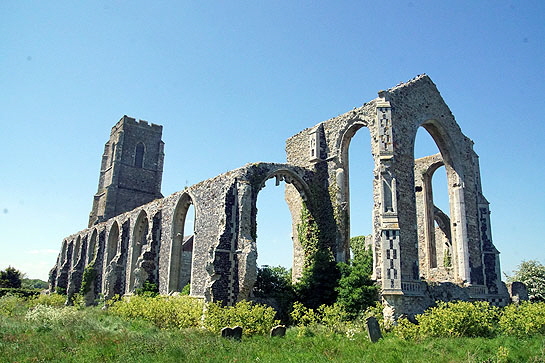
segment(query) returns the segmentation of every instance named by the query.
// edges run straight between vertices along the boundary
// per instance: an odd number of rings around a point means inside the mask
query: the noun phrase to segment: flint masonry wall
[[[348,145],[355,132],[369,132],[371,137],[370,149],[374,162],[373,201],[374,276],[382,286],[383,299],[393,316],[420,311],[433,303],[434,287],[427,283],[454,282],[461,290],[452,294],[473,299],[485,299],[501,305],[507,303],[507,293],[499,277],[499,261],[498,252],[491,243],[488,204],[482,193],[478,158],[473,149],[473,142],[463,134],[432,81],[424,75],[388,90],[379,92],[379,97],[347,113],[323,122],[288,139],[287,146],[288,163],[312,169],[323,168],[327,170],[327,182],[331,190],[330,199],[334,209],[337,228],[335,248],[338,262],[347,260],[349,251],[349,178]],[[432,249],[436,231],[428,231],[434,238],[424,238],[424,225],[433,223],[435,216],[442,216],[440,211],[435,214],[433,203],[428,206],[428,217],[424,216],[421,176],[415,175],[414,144],[418,127],[423,127],[432,136],[441,152],[438,157],[446,169],[450,203],[449,217],[441,221],[451,224],[444,229],[450,232],[452,266],[441,271],[430,262],[437,252]]]
[[[257,245],[256,204],[259,192],[270,177],[286,184],[286,198],[292,217],[294,258],[293,275],[295,279],[301,276],[305,256],[296,232],[304,204],[320,229],[321,247],[330,249],[337,261],[347,261],[350,255],[349,237],[350,225],[350,166],[348,152],[351,139],[358,132],[370,132],[369,150],[374,161],[372,196],[374,200],[372,242],[374,257],[373,276],[380,284],[387,317],[419,313],[439,299],[484,299],[499,305],[507,303],[509,295],[500,279],[499,254],[492,242],[488,202],[482,193],[478,158],[473,149],[473,142],[463,134],[431,79],[424,75],[380,93],[379,97],[354,110],[320,123],[289,138],[286,143],[287,164],[254,163],[199,183],[164,198],[160,198],[112,217],[64,239],[56,264],[50,274],[50,288],[66,291],[69,296],[80,289],[85,268],[95,274],[85,300],[91,303],[101,294],[109,296],[132,293],[147,281],[156,284],[162,294],[180,291],[186,281],[190,281],[191,295],[231,304],[250,297],[256,274]],[[443,165],[446,169],[450,204],[449,212],[438,210],[429,196],[429,186],[434,170]],[[431,134],[441,153],[417,160],[413,156],[416,133],[421,126]],[[183,230],[189,205],[195,208],[194,231]],[[182,245],[185,237],[193,234],[192,249]],[[449,253],[449,264],[441,264],[444,253]],[[106,150],[116,149],[107,144]],[[436,220],[441,228],[433,227]],[[192,260],[191,266],[182,261]]]
[[[256,216],[257,195],[268,179],[275,178],[279,182],[286,182],[302,192],[300,198],[306,197],[308,190],[305,180],[309,178],[307,171],[286,164],[256,163],[234,170],[197,184],[164,198],[159,199],[81,231],[64,239],[57,263],[50,273],[50,287],[52,291],[58,288],[67,291],[69,296],[79,291],[84,268],[93,269],[97,276],[87,298],[89,304],[102,293],[107,299],[115,295],[132,293],[146,281],[156,284],[162,294],[180,291],[184,287],[177,283],[182,273],[182,265],[181,235],[194,234],[190,277],[191,295],[229,304],[248,297],[257,275]],[[195,209],[194,231],[183,231],[185,214],[191,203]]]

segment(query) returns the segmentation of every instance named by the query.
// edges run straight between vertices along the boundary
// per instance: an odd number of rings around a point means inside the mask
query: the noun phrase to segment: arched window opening
[[[452,278],[450,269],[452,265],[453,256],[451,222],[450,215],[451,211],[448,180],[444,157],[440,152],[436,142],[427,130],[422,127],[417,132],[414,151],[415,159],[415,189],[417,216],[417,222],[419,246],[419,261],[421,274],[426,278],[432,280],[448,280]]]
[[[141,142],[140,142],[136,145],[135,156],[135,167],[140,168],[144,167],[143,166],[144,157],[145,151],[145,147],[143,143]]]
[[[257,212],[256,219],[257,223],[256,240],[258,248],[258,252],[257,263],[258,267],[270,266],[271,267],[281,266],[287,269],[291,269],[293,264],[293,243],[292,218],[286,202],[284,199],[284,188],[276,187],[274,179],[269,179],[259,193],[257,200]]]
[[[69,243],[65,240],[62,245],[61,252],[61,262],[60,260],[61,267],[63,263],[64,264],[67,259],[67,245]]]
[[[87,265],[94,261],[97,248],[96,249],[97,241],[97,233],[96,229],[92,232],[91,236],[88,241],[88,246],[87,259],[86,263]]]
[[[373,186],[374,174],[373,176],[374,162],[371,150],[371,142],[370,133],[366,127],[357,131],[349,141],[348,150],[348,155],[345,170],[346,176],[348,180],[347,193],[349,197],[349,214],[350,240],[357,244],[363,239],[359,236],[365,236],[365,246],[371,245],[371,238],[373,231]],[[350,245],[350,257],[354,258],[354,250],[355,246]]]
[[[136,277],[135,274],[136,270],[140,268],[139,264],[139,260],[141,256],[144,246],[148,243],[148,236],[149,224],[148,220],[147,215],[143,210],[137,219],[134,229],[132,245],[132,252],[130,264],[130,277],[129,292],[132,292],[134,290]]]
[[[113,259],[117,253],[118,248],[119,236],[119,228],[117,222],[114,222],[110,230],[110,232],[108,236],[107,251],[106,260],[106,265],[108,265]]]
[[[81,256],[81,238],[79,235],[76,240],[73,252],[72,263],[72,267],[73,267],[77,264],[79,259]]]
[[[169,275],[169,292],[178,291],[182,291],[185,286],[191,283],[192,268],[193,260],[194,232],[195,214],[195,210],[192,199],[188,194],[184,194],[180,199],[174,213],[173,220],[171,256],[171,263]]]
[[[304,252],[297,232],[304,210],[305,190],[302,182],[289,172],[279,171],[264,182],[257,196],[256,200],[252,235],[256,243],[257,255],[255,266],[257,270],[256,279],[247,291],[250,295],[249,297],[257,301],[272,301],[277,305],[279,317],[287,317],[288,308],[283,302],[281,297],[293,290],[291,284],[299,280],[302,275],[304,259]],[[278,187],[283,182],[285,188]]]

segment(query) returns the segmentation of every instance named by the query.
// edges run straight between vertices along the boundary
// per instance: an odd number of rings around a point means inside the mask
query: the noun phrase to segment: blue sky
[[[501,253],[502,269],[508,273],[522,260],[537,259],[545,263],[545,201],[543,159],[545,92],[545,3],[541,1],[392,1],[388,2],[326,1],[104,1],[82,2],[5,1],[0,3],[0,122],[2,127],[0,197],[0,270],[11,264],[33,278],[46,279],[48,270],[54,265],[63,237],[85,228],[97,185],[101,154],[111,128],[124,114],[164,125],[165,159],[162,189],[164,196],[252,161],[284,162],[285,139],[303,129],[357,107],[376,97],[376,93],[425,72],[433,79],[466,135],[475,141],[475,150],[480,156],[483,190],[491,204],[493,239]],[[272,184],[260,192],[258,222],[259,263],[291,265],[289,214],[283,200],[283,191]],[[370,233],[370,166],[365,135],[358,133],[350,149],[352,179],[353,235]],[[432,147],[422,140],[422,148]]]

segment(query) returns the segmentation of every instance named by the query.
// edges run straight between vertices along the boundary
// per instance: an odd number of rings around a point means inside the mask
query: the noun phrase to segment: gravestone
[[[242,327],[238,326],[237,326],[233,328],[228,327],[224,327],[221,331],[221,336],[225,338],[232,338],[240,341],[242,337]]]
[[[378,341],[378,340],[382,338],[380,327],[376,318],[374,317],[368,317],[366,320],[366,329],[370,340],[374,343]]]
[[[509,288],[509,294],[510,292],[512,302],[516,304],[520,303],[522,301],[526,301],[529,299],[528,295],[528,291],[526,286],[525,284],[521,282],[515,281],[516,282],[512,282]]]
[[[270,332],[270,336],[273,337],[284,337],[286,333],[286,327],[282,325],[279,325],[272,328],[271,328]]]

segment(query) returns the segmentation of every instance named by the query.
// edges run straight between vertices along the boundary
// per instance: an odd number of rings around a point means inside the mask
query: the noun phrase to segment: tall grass
[[[25,362],[40,361],[73,362],[326,362],[334,361],[355,362],[545,362],[545,337],[539,334],[521,337],[499,335],[494,338],[425,338],[419,341],[404,340],[389,333],[376,344],[370,343],[363,329],[358,328],[341,333],[317,328],[309,334],[308,327],[289,328],[286,337],[281,338],[264,335],[244,336],[241,342],[221,338],[217,333],[201,328],[160,328],[141,317],[127,318],[96,307],[83,309],[29,303],[19,298],[8,300],[0,298],[0,362]],[[16,308],[1,309],[4,305]]]

